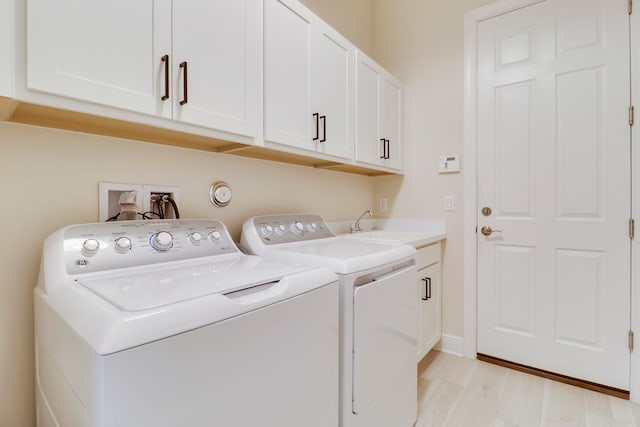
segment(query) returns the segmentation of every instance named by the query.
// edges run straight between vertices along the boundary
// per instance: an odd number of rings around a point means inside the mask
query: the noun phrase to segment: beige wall
[[[2,275],[0,292],[0,427],[34,427],[33,320],[32,291],[36,281],[42,244],[46,236],[58,228],[68,224],[98,221],[98,183],[102,181],[175,185],[180,188],[180,208],[183,218],[219,218],[230,228],[234,238],[238,239],[243,220],[253,215],[264,213],[291,212],[319,213],[329,220],[353,218],[372,202],[373,180],[367,177],[205,152],[5,123],[0,123],[0,180],[4,194],[0,211],[3,245],[0,251],[0,271]],[[231,206],[216,209],[208,200],[209,184],[222,179],[229,183],[234,192]]]
[[[175,185],[180,187],[180,209],[183,217],[198,218],[218,218],[226,224],[237,240],[243,219],[259,213],[300,212],[318,213],[330,220],[353,218],[372,203],[373,180],[367,177],[197,151],[4,123],[0,123],[0,180],[4,192],[0,218],[4,244],[0,250],[0,271],[2,278],[0,289],[0,427],[35,427],[33,352],[33,319],[32,292],[37,276],[42,243],[47,235],[63,225],[98,221],[98,181]],[[304,0],[305,4],[327,20],[348,38],[364,49],[370,48],[371,11],[369,0]],[[222,209],[213,207],[208,200],[208,185],[217,180],[227,180],[235,193],[231,205]]]
[[[353,218],[366,206],[377,208],[377,198],[389,198],[389,216],[439,218],[446,219],[448,231],[444,264],[444,332],[453,335],[462,336],[462,175],[437,175],[437,155],[442,154],[462,154],[463,129],[463,15],[467,11],[486,4],[491,0],[301,0],[306,5],[359,47],[404,81],[406,90],[406,109],[407,173],[405,177],[372,178],[136,142],[0,123],[0,176],[5,192],[0,217],[5,245],[0,250],[0,270],[3,278],[0,293],[0,426],[34,427],[32,289],[36,279],[42,241],[50,232],[66,224],[97,220],[97,186],[99,181],[108,181],[176,185],[181,189],[181,210],[185,217],[219,218],[226,223],[237,239],[242,220],[254,214],[287,211],[320,213],[328,219]],[[228,181],[234,190],[234,200],[228,208],[216,209],[207,201],[209,183],[220,179]],[[455,195],[455,212],[442,212],[443,195]],[[154,164],[175,164],[172,168],[157,169]]]
[[[463,154],[463,13],[491,2],[491,0],[459,0],[453,1],[431,0],[373,0],[373,57],[405,83],[405,139],[407,147],[406,175],[402,181],[399,177],[376,177],[374,199],[389,198],[389,216],[402,217],[422,217],[446,220],[448,236],[444,250],[443,292],[444,301],[443,318],[444,333],[459,336],[463,334],[462,263],[462,174],[438,175],[437,170],[438,155]],[[452,194],[455,198],[455,211],[443,212],[443,197]],[[465,161],[463,157],[461,161],[463,172]]]
[[[364,52],[369,53],[372,51],[372,0],[299,0],[307,7]]]

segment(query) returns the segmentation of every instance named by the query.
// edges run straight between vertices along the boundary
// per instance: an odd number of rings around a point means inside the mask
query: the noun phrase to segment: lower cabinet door
[[[438,262],[418,271],[418,293],[420,306],[419,317],[418,362],[434,347],[434,346],[440,339],[442,334],[441,305],[442,305],[441,290],[441,264]]]

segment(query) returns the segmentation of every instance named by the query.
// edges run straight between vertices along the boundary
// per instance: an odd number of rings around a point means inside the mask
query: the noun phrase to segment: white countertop
[[[361,221],[362,232],[350,233],[350,225],[354,221],[338,221],[328,222],[329,227],[337,236],[387,243],[400,243],[409,244],[417,248],[425,246],[446,239],[446,227],[444,221],[439,220],[417,219],[402,219],[398,218],[380,219],[365,219]]]

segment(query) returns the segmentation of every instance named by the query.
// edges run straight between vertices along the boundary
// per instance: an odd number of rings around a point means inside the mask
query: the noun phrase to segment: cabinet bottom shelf
[[[120,138],[200,150],[246,157],[348,173],[370,176],[392,175],[392,173],[365,167],[326,161],[311,157],[284,152],[267,148],[255,146],[147,125],[44,106],[16,101],[10,98],[0,97],[0,121],[7,121],[38,126]]]

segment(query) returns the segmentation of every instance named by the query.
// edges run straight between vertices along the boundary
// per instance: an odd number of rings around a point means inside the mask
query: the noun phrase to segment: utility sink
[[[426,220],[416,219],[369,219],[362,221],[363,231],[352,233],[348,231],[350,222],[346,221],[329,222],[330,227],[338,237],[374,241],[383,243],[410,244],[417,248],[442,240],[446,238],[446,229],[443,221]]]
[[[384,230],[373,230],[369,231],[362,231],[354,233],[343,233],[338,235],[341,237],[353,238],[360,239],[386,241],[396,243],[410,243],[423,237],[425,233],[417,232],[389,231]]]

